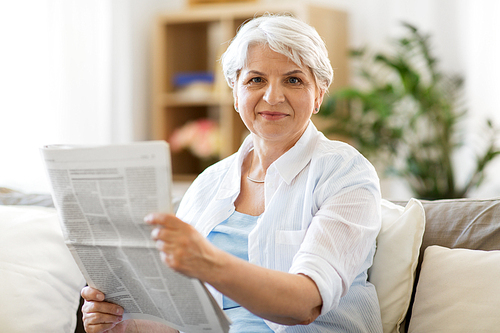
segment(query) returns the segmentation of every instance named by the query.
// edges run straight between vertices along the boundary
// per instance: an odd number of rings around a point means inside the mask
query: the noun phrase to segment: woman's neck
[[[254,137],[253,143],[254,143],[252,158],[252,169],[256,167],[264,171],[264,175],[269,166],[281,156],[294,146],[298,140],[289,141],[285,143],[272,143],[262,140],[258,138]]]

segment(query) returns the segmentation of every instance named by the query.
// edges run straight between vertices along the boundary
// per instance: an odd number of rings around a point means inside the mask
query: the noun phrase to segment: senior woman
[[[207,283],[215,298],[232,320],[231,332],[382,332],[380,312],[375,288],[367,281],[367,270],[371,266],[375,249],[375,240],[380,228],[380,194],[378,178],[372,165],[350,145],[326,139],[310,121],[311,115],[317,113],[333,76],[324,42],[313,28],[293,17],[267,15],[249,21],[239,31],[222,58],[224,74],[233,91],[235,109],[251,133],[245,140],[237,153],[208,168],[193,183],[183,198],[176,216],[157,213],[147,215],[145,221],[156,226],[152,234],[163,261],[174,270]],[[85,327],[88,332],[169,331],[167,327],[145,322],[120,322],[122,309],[116,305],[103,302],[104,294],[87,286],[81,293],[86,300],[83,310]]]

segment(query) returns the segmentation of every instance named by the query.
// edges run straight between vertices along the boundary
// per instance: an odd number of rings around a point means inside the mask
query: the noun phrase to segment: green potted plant
[[[466,113],[461,101],[463,80],[459,77],[448,76],[438,70],[436,57],[432,55],[429,44],[430,36],[421,34],[413,25],[402,23],[408,32],[405,36],[395,41],[393,54],[370,53],[365,49],[352,51],[353,60],[358,64],[360,88],[350,87],[334,92],[324,103],[320,115],[331,120],[323,131],[327,134],[333,134],[344,137],[370,159],[384,161],[386,171],[405,178],[415,195],[420,198],[432,199],[465,197],[469,191],[479,186],[483,180],[486,166],[500,153],[499,147],[495,144],[497,133],[489,119],[486,123],[484,136],[486,149],[476,154],[476,166],[465,184],[457,185],[452,157],[457,148],[463,145],[463,130],[460,126]]]

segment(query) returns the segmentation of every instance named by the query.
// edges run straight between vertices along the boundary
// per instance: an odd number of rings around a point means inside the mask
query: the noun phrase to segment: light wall
[[[2,45],[0,56],[0,164],[0,186],[28,192],[48,192],[48,185],[38,148],[47,144],[97,144],[147,139],[149,99],[151,26],[157,13],[181,6],[178,1],[164,0],[18,0],[2,3],[0,14],[0,38]]]

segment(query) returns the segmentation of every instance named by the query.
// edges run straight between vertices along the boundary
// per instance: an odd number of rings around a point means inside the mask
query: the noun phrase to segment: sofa
[[[382,229],[379,235],[377,252],[370,273],[370,281],[376,285],[381,307],[384,333],[393,332],[425,333],[438,332],[500,332],[500,286],[498,282],[500,275],[500,216],[500,197],[489,199],[461,199],[428,201],[412,199],[408,202],[382,202]],[[399,216],[391,216],[397,208],[401,211]]]
[[[500,332],[500,285],[497,281],[500,276],[500,250],[500,225],[500,198],[482,199],[463,199],[427,201],[413,199],[404,202],[382,201],[382,228],[377,241],[377,250],[372,267],[369,272],[370,280],[376,287],[381,306],[384,333],[405,332]],[[27,332],[83,332],[80,313],[81,301],[79,293],[85,282],[64,244],[56,212],[49,194],[26,194],[0,188],[0,222],[2,226],[0,237],[0,331],[8,333]]]

